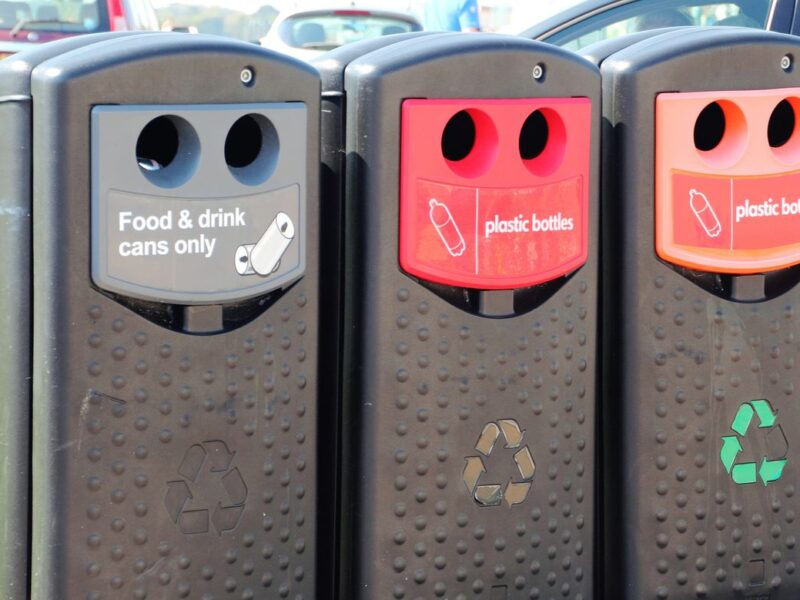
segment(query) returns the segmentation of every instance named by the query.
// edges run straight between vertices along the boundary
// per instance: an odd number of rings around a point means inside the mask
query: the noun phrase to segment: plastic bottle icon
[[[713,208],[705,195],[691,188],[689,203],[691,208],[707,235],[711,238],[715,238],[719,236],[721,232],[721,224]]]
[[[431,222],[435,227],[440,238],[451,256],[455,257],[460,256],[464,253],[466,247],[464,239],[447,206],[433,198],[429,200],[430,209],[429,216]]]
[[[279,212],[260,239],[254,244],[241,245],[237,250],[235,260],[237,272],[241,275],[248,275],[257,274],[265,277],[279,268],[281,258],[288,248],[295,236],[295,227],[290,217],[285,213]]]

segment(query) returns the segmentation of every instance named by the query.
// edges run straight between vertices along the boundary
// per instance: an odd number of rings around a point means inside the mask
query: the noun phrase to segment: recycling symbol
[[[193,445],[187,450],[178,469],[178,474],[182,479],[168,482],[165,504],[171,519],[183,534],[195,534],[208,533],[211,525],[218,535],[236,529],[244,509],[248,490],[239,470],[233,466],[234,453],[229,450],[224,441],[213,440]]]
[[[737,435],[723,436],[720,456],[723,466],[734,482],[741,485],[756,483],[759,477],[765,486],[780,479],[787,461],[788,445],[781,425],[777,423],[777,418],[768,401],[764,399],[759,399],[744,403],[739,407],[730,428]],[[779,441],[782,447],[777,451],[780,455],[771,457],[764,456],[759,464],[755,462],[736,462],[742,450],[741,438],[746,437],[754,416],[758,418],[758,429],[768,430],[768,435]]]
[[[521,446],[524,434],[517,422],[511,419],[505,419],[490,423],[485,425],[474,449],[483,456],[471,456],[466,458],[466,464],[463,474],[463,480],[467,488],[477,503],[482,506],[498,506],[505,500],[509,507],[519,504],[525,501],[530,490],[535,470],[533,458],[527,445]],[[486,470],[483,457],[489,458],[501,434],[505,442],[504,448],[517,450],[513,456],[519,475],[519,480],[510,479],[505,486],[497,483],[479,483]]]

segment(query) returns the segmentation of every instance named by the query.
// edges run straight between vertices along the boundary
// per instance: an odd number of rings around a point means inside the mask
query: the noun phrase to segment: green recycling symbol
[[[780,479],[787,461],[786,456],[775,458],[763,457],[759,466],[756,462],[745,462],[735,463],[742,450],[740,438],[745,438],[755,415],[758,419],[758,429],[778,429],[783,436],[783,431],[768,401],[764,399],[759,399],[743,403],[739,408],[731,425],[731,430],[738,435],[722,436],[722,445],[720,456],[723,466],[734,482],[741,485],[756,483],[759,477],[765,486]]]

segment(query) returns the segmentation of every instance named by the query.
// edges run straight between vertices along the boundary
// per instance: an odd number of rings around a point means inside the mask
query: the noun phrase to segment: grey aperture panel
[[[206,106],[96,106],[92,111],[92,154],[93,176],[92,207],[92,277],[101,289],[141,299],[182,303],[222,303],[256,296],[290,284],[303,274],[306,257],[306,105],[296,102],[266,104]],[[135,154],[141,132],[156,119],[163,119],[178,131],[179,139],[173,160],[165,165]],[[242,117],[262,135],[260,148],[254,148],[252,163],[244,167],[229,166],[225,158],[226,134]]]

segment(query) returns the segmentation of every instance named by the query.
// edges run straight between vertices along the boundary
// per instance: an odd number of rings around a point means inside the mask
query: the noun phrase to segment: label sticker
[[[577,270],[587,261],[589,250],[589,189],[592,122],[592,105],[587,97],[552,98],[406,99],[402,106],[400,158],[399,263],[404,272],[420,279],[456,287],[484,290],[519,289],[558,279]]]
[[[306,221],[308,146],[306,106],[301,101],[245,104],[137,105],[98,105],[91,112],[91,278],[96,287],[122,296],[181,305],[226,304],[253,298],[286,288],[303,276],[306,263]],[[242,122],[249,123],[249,135],[260,135],[258,153],[247,166],[236,166],[225,155],[225,136]],[[173,141],[170,130],[179,137]]]
[[[218,294],[227,298],[241,295],[300,268],[300,243],[297,224],[299,220],[299,186],[293,185],[276,191],[245,197],[218,199],[181,199],[157,197],[110,190],[107,196],[104,224],[96,241],[98,246],[94,255],[106,259],[96,264],[101,275],[121,287],[130,286],[152,290],[152,297],[160,299],[181,296]]]
[[[426,180],[418,180],[414,204],[404,206],[407,211],[401,229],[402,247],[413,259],[414,268],[425,273],[428,278],[446,284],[487,289],[498,289],[530,286],[569,273],[585,262],[585,223],[582,178],[576,177],[567,180],[521,189],[474,188],[448,185]]]
[[[758,272],[783,268],[800,262],[800,172],[758,177],[719,177],[680,172],[673,172],[671,206],[661,207],[671,228],[669,232],[659,231],[659,254],[666,259],[706,269],[735,273]]]

